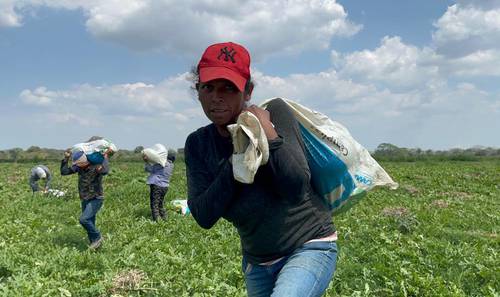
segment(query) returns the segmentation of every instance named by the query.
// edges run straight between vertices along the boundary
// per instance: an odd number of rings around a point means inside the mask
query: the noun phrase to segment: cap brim
[[[199,76],[200,82],[204,83],[212,80],[219,79],[226,79],[234,83],[241,92],[244,92],[245,89],[246,79],[234,71],[228,68],[222,67],[204,67],[199,69]]]

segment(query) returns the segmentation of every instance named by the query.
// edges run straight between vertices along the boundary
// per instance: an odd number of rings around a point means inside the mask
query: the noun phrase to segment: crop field
[[[68,192],[63,198],[32,194],[27,181],[32,164],[0,163],[0,296],[245,296],[238,235],[231,223],[221,220],[210,230],[201,229],[190,216],[183,216],[169,208],[168,220],[157,223],[150,221],[149,189],[145,184],[146,175],[141,163],[112,162],[110,174],[104,179],[105,203],[97,218],[97,225],[106,240],[98,251],[88,251],[86,234],[79,224],[80,202],[77,196],[77,175],[60,177],[58,163],[47,164],[54,174],[53,188]],[[339,232],[339,258],[335,277],[325,296],[500,296],[500,160],[474,162],[439,162],[385,163],[381,164],[400,185],[398,190],[375,189],[350,211],[333,218]],[[186,199],[186,181],[184,164],[178,160],[166,200]]]

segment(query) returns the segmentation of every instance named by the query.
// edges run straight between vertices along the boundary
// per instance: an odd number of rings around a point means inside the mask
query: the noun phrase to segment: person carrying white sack
[[[167,214],[164,205],[164,199],[168,191],[171,176],[173,172],[176,155],[176,151],[169,149],[168,152],[162,144],[157,144],[151,148],[147,148],[142,151],[143,160],[146,162],[144,167],[145,171],[149,173],[146,183],[150,186],[150,203],[151,213],[153,221],[158,221],[159,219],[166,220],[167,218]]]
[[[43,165],[37,165],[31,169],[31,172],[29,180],[29,184],[33,192],[34,193],[38,191],[39,191],[38,181],[42,180],[46,182],[45,183],[42,189],[42,192],[45,193],[49,190],[52,178],[52,175],[50,171],[47,166]]]
[[[109,173],[109,157],[107,153],[103,155],[103,160],[101,164],[91,164],[88,162],[80,162],[80,160],[75,160],[73,151],[69,149],[64,152],[64,157],[61,161],[60,172],[63,176],[74,174],[78,174],[78,190],[81,203],[81,213],[79,218],[79,222],[86,231],[90,244],[89,249],[94,250],[98,249],[102,244],[104,238],[99,230],[96,226],[96,216],[103,206],[104,198],[103,177]],[[69,160],[73,155],[73,161],[70,167]]]

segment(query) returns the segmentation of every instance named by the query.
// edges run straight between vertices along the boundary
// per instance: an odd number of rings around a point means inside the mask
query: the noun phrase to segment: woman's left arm
[[[254,114],[259,120],[267,137],[269,145],[269,168],[271,169],[273,180],[273,184],[279,194],[286,199],[290,199],[294,201],[301,199],[305,192],[310,180],[310,170],[299,140],[300,135],[298,129],[297,124],[293,116],[282,101],[272,102],[269,106],[269,111],[253,105],[246,109]],[[276,123],[271,122],[271,116]]]
[[[269,144],[270,154],[268,164],[272,174],[273,185],[279,194],[284,198],[293,201],[297,201],[302,198],[310,182],[310,171],[302,151],[298,148],[293,146],[289,143],[287,143],[287,139],[279,138],[268,142]]]

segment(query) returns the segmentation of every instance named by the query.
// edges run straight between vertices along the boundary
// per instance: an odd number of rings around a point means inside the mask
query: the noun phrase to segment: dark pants
[[[83,228],[87,231],[88,237],[91,243],[99,239],[101,235],[99,231],[95,225],[96,216],[97,212],[101,209],[103,202],[103,198],[95,198],[93,199],[85,200],[81,200],[81,204],[82,212],[79,221]]]
[[[166,219],[166,212],[164,208],[164,198],[168,190],[168,187],[160,187],[156,185],[151,184],[150,187],[150,205],[151,209],[152,217],[153,220],[157,222],[158,218]]]

